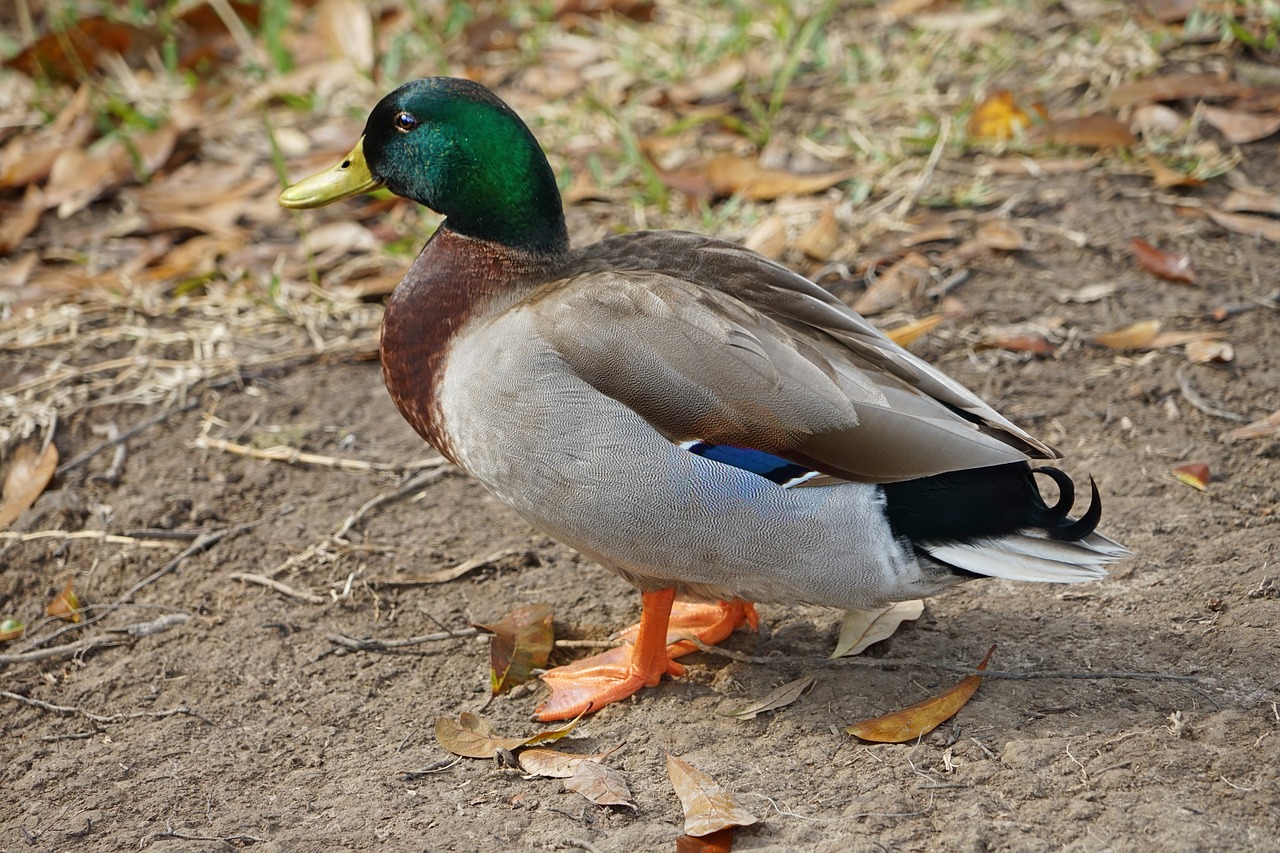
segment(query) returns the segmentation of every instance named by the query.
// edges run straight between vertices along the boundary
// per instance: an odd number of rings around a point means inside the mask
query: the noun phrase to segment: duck
[[[398,410],[418,434],[528,522],[631,583],[641,592],[641,616],[627,643],[543,673],[550,694],[534,713],[542,721],[570,719],[620,701],[685,670],[676,659],[757,622],[756,603],[811,604],[856,611],[929,596],[978,577],[1063,583],[1099,580],[1127,549],[1098,531],[1102,499],[1091,477],[1089,510],[1073,517],[1074,481],[1060,469],[1039,463],[1062,455],[1003,416],[963,385],[895,343],[832,294],[801,275],[737,244],[685,231],[638,231],[573,248],[554,172],[532,131],[510,106],[482,84],[459,78],[431,77],[404,83],[373,107],[359,141],[338,164],[282,190],[280,205],[303,210],[384,188],[445,217],[387,301],[379,340],[384,383]],[[1051,503],[1039,489],[1046,479],[1058,489]]]

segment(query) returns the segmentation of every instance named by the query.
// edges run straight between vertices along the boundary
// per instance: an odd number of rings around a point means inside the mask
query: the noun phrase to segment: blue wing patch
[[[750,448],[710,444],[700,440],[681,442],[680,447],[704,458],[750,472],[786,488],[797,485],[815,477],[818,473],[769,453]]]

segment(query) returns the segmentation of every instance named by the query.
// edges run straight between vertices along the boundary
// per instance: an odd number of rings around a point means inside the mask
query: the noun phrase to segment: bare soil
[[[431,734],[435,718],[476,710],[506,734],[530,733],[541,687],[488,701],[488,656],[482,639],[452,639],[380,651],[348,651],[330,636],[395,640],[494,620],[523,603],[554,603],[557,637],[601,639],[637,617],[639,598],[625,583],[534,530],[461,475],[447,473],[412,497],[371,510],[340,545],[330,536],[370,498],[395,491],[403,476],[267,461],[191,447],[211,412],[242,443],[261,436],[317,454],[398,464],[431,455],[386,398],[376,361],[342,360],[259,374],[133,436],[118,482],[103,482],[111,451],[62,476],[18,525],[18,531],[104,529],[154,541],[161,529],[189,535],[160,547],[63,538],[0,541],[0,611],[33,615],[72,577],[86,605],[107,605],[174,560],[198,533],[251,524],[183,560],[100,621],[57,642],[104,635],[122,642],[74,656],[4,665],[0,743],[0,851],[93,849],[438,850],[670,849],[683,817],[663,767],[663,750],[680,755],[730,789],[762,822],[737,834],[737,850],[1280,850],[1280,440],[1220,441],[1237,424],[1202,410],[1204,402],[1253,420],[1280,408],[1280,325],[1274,308],[1252,307],[1215,324],[1205,316],[1222,305],[1246,305],[1275,289],[1276,248],[1151,201],[1147,181],[1095,169],[1063,177],[998,178],[1022,194],[1013,214],[1088,236],[1085,249],[1040,231],[1031,251],[981,257],[956,293],[975,311],[913,348],[1069,455],[1064,467],[1078,479],[1095,476],[1104,494],[1104,529],[1134,552],[1106,581],[1070,588],[978,581],[930,601],[925,616],[861,659],[827,663],[841,614],[816,608],[763,606],[760,634],[738,633],[724,647],[767,664],[694,654],[687,675],[585,719],[566,748],[593,752],[624,744],[607,762],[625,775],[637,809],[596,807],[551,779],[530,779],[483,761],[450,759]],[[914,745],[866,745],[843,733],[844,725],[912,703],[961,677],[931,664],[973,664],[995,642],[994,670],[1043,678],[990,677],[957,717]],[[1179,349],[1123,355],[1088,343],[1086,333],[1157,316],[1173,328],[1218,328],[1236,347],[1233,363],[1190,366]],[[977,328],[1053,318],[1078,331],[1049,359],[973,348]],[[105,405],[60,424],[56,439],[64,461],[103,440],[94,427],[140,425],[160,409]],[[1203,286],[1170,285],[1137,268],[1125,247],[1134,234],[1193,253]],[[792,706],[745,723],[722,715],[805,673],[816,687]],[[508,549],[514,551],[459,579],[434,586],[395,581]],[[1278,191],[1274,140],[1252,146],[1242,167],[1255,184]],[[1115,296],[1093,303],[1059,303],[1053,296],[1098,281],[1118,284]],[[1204,461],[1214,476],[1205,493],[1175,481],[1170,466]],[[324,601],[311,604],[229,576],[261,573]],[[190,620],[146,637],[105,631],[182,613]],[[597,231],[589,216],[576,209],[571,226],[580,240]],[[554,663],[584,652],[558,649]],[[165,328],[164,316],[136,320]]]

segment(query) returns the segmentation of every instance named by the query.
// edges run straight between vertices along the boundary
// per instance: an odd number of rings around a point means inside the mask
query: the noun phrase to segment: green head
[[[555,177],[536,139],[515,112],[485,87],[467,80],[441,77],[420,79],[406,84],[384,97],[371,113],[360,141],[340,164],[290,187],[281,194],[280,203],[287,207],[317,207],[354,194],[384,186],[399,195],[416,201],[447,217],[445,225],[460,234],[536,251],[563,251],[569,243]]]

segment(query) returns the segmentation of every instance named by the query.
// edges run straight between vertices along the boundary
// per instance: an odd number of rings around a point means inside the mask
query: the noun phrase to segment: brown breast
[[[542,256],[457,234],[442,226],[425,246],[389,299],[381,330],[381,351],[384,382],[400,413],[420,435],[451,461],[458,462],[445,431],[437,391],[445,370],[453,340],[469,322],[513,302],[530,287],[550,279],[563,261],[563,256]]]

